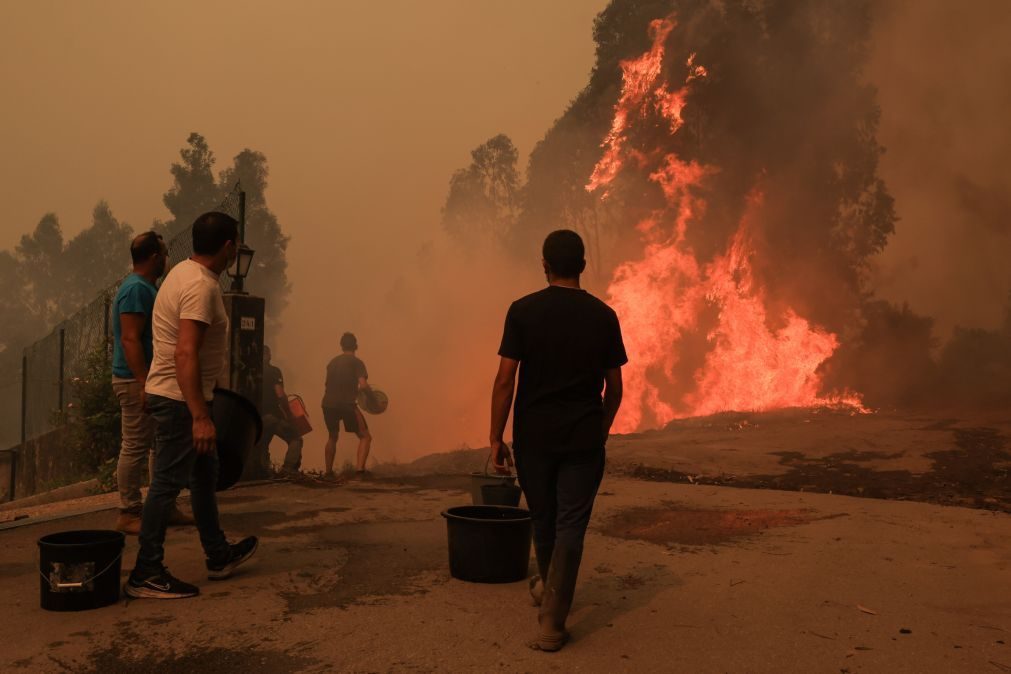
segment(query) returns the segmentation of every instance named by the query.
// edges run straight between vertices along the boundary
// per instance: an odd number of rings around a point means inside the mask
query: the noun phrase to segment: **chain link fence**
[[[7,358],[0,360],[0,451],[17,448],[21,439],[22,381],[22,357],[13,357],[9,353]]]
[[[20,408],[8,406],[2,423],[7,427],[13,424],[20,425],[21,443],[35,439],[58,428],[62,422],[63,413],[73,406],[73,387],[69,385],[75,377],[82,376],[88,357],[102,347],[111,357],[112,345],[111,306],[123,278],[97,293],[95,299],[59,324],[51,333],[25,349],[20,382],[16,383],[23,406],[20,418],[8,412]],[[169,254],[169,267],[190,257],[193,253],[190,225],[166,237]],[[243,195],[240,184],[236,184],[216,210],[229,214],[241,222]],[[9,384],[5,384],[2,391],[7,399],[12,397]],[[227,275],[222,276],[222,284],[227,283]]]

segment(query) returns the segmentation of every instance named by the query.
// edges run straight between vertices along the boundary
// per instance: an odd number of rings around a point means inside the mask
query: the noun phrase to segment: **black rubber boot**
[[[539,613],[540,634],[537,643],[539,650],[552,652],[559,650],[564,646],[569,637],[566,627],[566,620],[572,605],[582,553],[582,546],[556,544],[552,555]]]
[[[550,565],[554,544],[547,545],[535,545],[535,553],[538,569],[538,575],[532,576],[529,580],[529,589],[533,605],[537,607],[541,605],[544,587],[544,580],[547,576]]]

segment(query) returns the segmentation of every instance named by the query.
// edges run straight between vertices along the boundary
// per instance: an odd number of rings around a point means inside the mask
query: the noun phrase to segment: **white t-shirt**
[[[227,385],[227,347],[228,321],[218,276],[204,266],[191,260],[186,260],[173,267],[162,284],[155,303],[152,318],[153,344],[153,358],[145,388],[147,393],[181,401],[185,400],[176,378],[175,351],[178,340],[180,320],[187,319],[198,321],[208,326],[198,355],[201,374],[203,395],[206,401],[211,401],[216,383]]]

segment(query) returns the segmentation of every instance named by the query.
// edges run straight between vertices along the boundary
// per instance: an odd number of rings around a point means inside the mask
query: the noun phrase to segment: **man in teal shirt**
[[[144,388],[153,355],[151,318],[157,293],[155,282],[164,275],[167,261],[167,248],[161,236],[152,231],[137,235],[130,246],[134,272],[122,282],[112,306],[111,317],[113,336],[112,385],[121,407],[122,442],[117,467],[117,479],[121,500],[121,510],[116,529],[135,536],[139,533],[142,508],[141,488],[145,467],[150,471],[153,448],[153,423],[145,409]],[[177,524],[193,523],[191,519],[176,508],[172,520]]]

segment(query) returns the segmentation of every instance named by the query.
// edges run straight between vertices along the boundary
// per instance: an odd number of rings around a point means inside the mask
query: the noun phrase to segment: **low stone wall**
[[[29,441],[17,451],[15,477],[15,498],[22,498],[72,483],[82,479],[82,467],[76,464],[74,453],[71,449],[71,439],[67,430],[60,428]],[[4,468],[0,467],[0,481],[2,479]]]
[[[13,478],[17,456],[17,448],[13,448],[8,450],[0,451],[0,503],[9,502],[13,497],[12,490],[14,486],[13,482]]]

